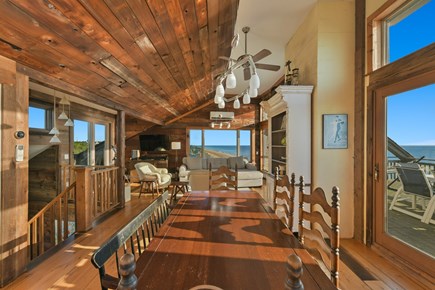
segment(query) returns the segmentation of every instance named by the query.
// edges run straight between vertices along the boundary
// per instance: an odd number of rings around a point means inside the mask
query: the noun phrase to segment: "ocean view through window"
[[[210,130],[208,129],[204,130],[190,129],[190,156],[195,157],[219,157],[242,156],[249,161],[251,160],[251,130]]]

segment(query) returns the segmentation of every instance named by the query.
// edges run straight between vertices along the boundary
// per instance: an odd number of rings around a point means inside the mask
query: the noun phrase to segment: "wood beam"
[[[209,99],[209,100],[195,108],[189,111],[174,118],[164,123],[165,126],[171,124],[180,119],[190,115],[191,114],[200,110],[208,106],[214,102],[214,99]]]
[[[37,71],[29,67],[23,65],[17,64],[17,71],[26,75],[30,77],[31,79],[43,84],[50,86],[50,87],[61,88],[70,93],[82,99],[110,108],[117,110],[123,110],[127,114],[139,119],[151,122],[159,125],[163,125],[162,121],[149,116],[146,116],[143,114],[127,107],[121,104],[116,103],[106,98],[100,96],[63,81],[47,75]]]
[[[28,122],[28,77],[12,69],[16,63],[0,56],[0,121],[1,125],[0,136],[0,164],[1,168],[0,175],[0,287],[2,287],[22,273],[27,265],[27,248],[28,244],[27,235],[28,207],[28,149],[29,145]],[[24,146],[24,161],[16,161],[15,147],[19,145]],[[24,131],[24,138],[17,139],[14,135],[16,131]],[[15,78],[13,82],[11,77]]]
[[[365,177],[364,161],[366,157],[364,146],[365,135],[364,130],[366,121],[365,112],[365,87],[364,83],[365,65],[365,10],[366,0],[355,1],[355,86],[355,103],[354,112],[355,116],[354,129],[354,183],[354,209],[355,213],[354,226],[354,238],[359,241],[363,242],[365,229],[364,226],[364,200],[365,192],[364,188],[365,180],[364,175]]]
[[[125,205],[125,186],[124,182],[125,166],[125,111],[118,111],[116,122],[116,143],[117,155],[116,164],[118,168],[118,194],[120,203],[119,207],[123,208]]]

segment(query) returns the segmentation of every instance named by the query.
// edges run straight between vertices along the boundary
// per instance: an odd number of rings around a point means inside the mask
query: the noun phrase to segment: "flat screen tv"
[[[140,147],[141,151],[159,151],[161,147],[165,149],[165,150],[169,150],[169,136],[165,135],[140,135]]]

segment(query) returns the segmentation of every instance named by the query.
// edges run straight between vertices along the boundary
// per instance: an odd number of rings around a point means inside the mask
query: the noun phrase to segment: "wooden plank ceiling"
[[[235,0],[69,0],[0,0],[0,54],[15,60],[20,64],[19,69],[38,82],[50,84],[85,99],[116,109],[125,111],[128,115],[158,124],[163,124],[185,113],[212,98],[211,94],[214,89],[213,77],[224,70],[226,63],[217,57],[222,56],[229,56],[231,52],[231,44],[239,1]],[[66,83],[64,87],[59,86]]]

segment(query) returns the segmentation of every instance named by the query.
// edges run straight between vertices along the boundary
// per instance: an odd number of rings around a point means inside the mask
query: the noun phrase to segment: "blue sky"
[[[388,132],[388,136],[401,145],[435,145],[435,131],[430,129],[434,123],[435,111],[435,83],[428,86],[409,91],[389,97],[387,101],[388,103],[388,115],[387,120]],[[432,0],[421,8],[402,21],[391,27],[390,32],[390,62],[394,61],[410,53],[428,45],[435,41],[435,1]]]

